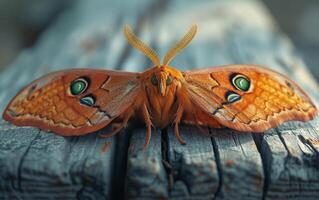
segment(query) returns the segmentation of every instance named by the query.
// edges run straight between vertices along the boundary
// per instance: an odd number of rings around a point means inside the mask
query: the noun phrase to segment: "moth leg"
[[[112,131],[108,133],[101,134],[98,136],[105,138],[111,137],[115,135],[125,127],[123,124],[123,121],[122,123],[118,123],[110,125],[112,126]]]
[[[174,125],[175,123],[174,129],[176,137],[181,144],[186,144],[185,140],[181,137],[179,130],[179,124],[181,120],[183,113],[183,109],[181,105],[180,104],[177,110],[176,117],[174,121]]]
[[[145,104],[144,104],[142,108],[144,121],[146,125],[146,127],[147,129],[145,142],[143,146],[143,149],[146,149],[150,142],[151,137],[152,125],[151,119],[149,113]]]
[[[117,127],[115,129],[108,133],[100,134],[99,137],[106,138],[111,137],[115,135],[125,127],[124,122],[121,124],[116,124]],[[114,127],[116,126],[112,126],[112,130],[113,128]]]
[[[129,111],[127,115],[126,114],[122,122],[120,123],[113,124],[111,125],[112,127],[112,131],[109,133],[100,134],[99,136],[105,138],[111,137],[115,135],[124,128],[126,127],[129,120],[133,113],[133,109]],[[113,129],[114,127],[114,131]]]

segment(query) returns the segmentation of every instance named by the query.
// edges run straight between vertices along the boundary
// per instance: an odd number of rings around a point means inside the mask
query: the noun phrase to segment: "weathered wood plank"
[[[134,131],[130,140],[130,143],[128,151],[127,178],[126,197],[129,199],[166,199],[168,196],[168,182],[166,172],[164,168],[162,160],[161,139],[161,132],[157,130],[153,130],[151,141],[151,145],[147,149],[143,150],[143,145],[145,141],[146,129],[139,129]]]
[[[251,134],[244,134],[230,130],[212,130],[213,140],[214,144],[218,150],[218,162],[220,162],[221,178],[222,179],[220,192],[218,194],[218,199],[234,199],[239,196],[245,199],[261,199],[263,194],[263,188],[264,180],[263,167],[261,158]]]
[[[274,130],[267,132],[263,137],[261,145],[261,150],[265,160],[266,172],[267,176],[269,176],[267,192],[267,199],[279,198],[282,199],[317,199],[319,194],[318,192],[319,184],[318,186],[319,174],[318,167],[319,165],[318,144],[317,144],[319,136],[318,123],[318,117],[313,122],[304,124],[299,123],[288,123]]]
[[[89,197],[96,199],[107,198],[110,192],[108,187],[101,187],[105,185],[110,185],[110,180],[113,155],[115,144],[114,138],[102,139],[95,134],[91,134],[83,137],[58,137],[51,133],[45,133],[35,128],[26,127],[18,128],[12,125],[2,121],[1,126],[0,145],[1,157],[0,161],[1,165],[1,194],[0,199],[15,199],[19,198],[26,199],[47,198],[47,197],[68,199]],[[104,145],[108,145],[106,150]]]
[[[197,127],[184,126],[179,129],[183,134],[183,138],[187,143],[187,145],[181,145],[175,137],[174,132],[171,128],[167,131],[168,143],[168,161],[170,164],[170,171],[171,181],[170,191],[172,199],[186,199],[184,198],[210,199],[214,198],[219,186],[219,177],[213,145],[210,139],[208,129],[204,129],[205,133],[199,134]]]
[[[188,199],[231,199],[235,198],[256,199],[318,198],[318,157],[319,141],[318,130],[318,121],[307,123],[288,123],[264,134],[239,134],[223,129],[219,130],[205,129],[207,133],[214,134],[211,138],[201,134],[196,127],[181,127],[183,136],[188,142],[186,146],[178,144],[172,130],[154,131],[150,147],[145,152],[140,149],[144,142],[145,129],[127,129],[114,138],[101,140],[95,134],[77,138],[66,138],[42,132],[35,128],[15,127],[5,122],[0,122],[0,198],[6,199],[17,198],[42,198],[45,192],[56,197],[72,199],[83,197],[91,197],[95,199],[125,196],[130,199],[151,199],[155,198]],[[120,69],[131,71],[140,71],[150,64],[141,54],[129,47],[122,35],[122,26],[127,23],[133,26],[138,35],[162,54],[183,35],[191,23],[197,23],[199,27],[198,35],[189,47],[170,64],[182,70],[209,66],[239,63],[252,63],[267,66],[288,75],[302,85],[312,96],[319,99],[318,87],[287,38],[280,33],[263,5],[258,0],[226,1],[221,0],[196,2],[192,1],[117,1],[107,2],[100,0],[86,1],[82,0],[77,2],[75,7],[61,16],[54,25],[44,34],[35,47],[22,53],[12,65],[0,75],[0,112],[17,91],[28,82],[48,72],[75,66],[96,66],[101,68]],[[102,146],[108,142],[112,142],[105,154],[101,153]],[[124,180],[126,185],[124,194]]]

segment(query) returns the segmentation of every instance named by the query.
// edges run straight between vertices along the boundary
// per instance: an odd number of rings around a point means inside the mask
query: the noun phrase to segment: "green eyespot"
[[[166,85],[168,85],[172,84],[173,80],[173,77],[169,75],[166,80]]]
[[[227,92],[225,96],[227,101],[227,103],[233,103],[239,101],[241,98],[241,96],[233,92],[229,91],[230,92]]]
[[[250,88],[250,81],[246,76],[239,74],[235,75],[232,79],[232,83],[235,88],[242,91],[247,92]]]
[[[157,84],[158,86],[158,81],[156,76],[154,74],[151,78],[151,83],[156,86]]]
[[[72,82],[70,87],[70,91],[72,95],[77,95],[81,94],[87,89],[88,85],[88,81],[83,78],[79,78]]]

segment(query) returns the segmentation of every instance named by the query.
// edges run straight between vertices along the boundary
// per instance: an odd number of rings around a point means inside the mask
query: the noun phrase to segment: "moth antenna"
[[[155,66],[160,66],[160,60],[158,56],[152,48],[151,48],[139,39],[133,32],[131,28],[127,25],[125,25],[123,30],[124,34],[128,41],[132,46],[140,51],[146,56],[150,59]]]
[[[169,64],[170,61],[179,53],[191,42],[195,35],[197,30],[197,26],[195,25],[193,25],[184,37],[173,47],[167,52],[164,58],[163,63],[164,66]]]

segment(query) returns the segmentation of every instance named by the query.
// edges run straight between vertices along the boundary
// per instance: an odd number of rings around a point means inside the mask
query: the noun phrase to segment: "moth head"
[[[191,42],[195,35],[197,30],[197,26],[193,25],[187,33],[181,40],[176,43],[176,45],[171,48],[166,54],[161,65],[159,57],[155,52],[155,51],[143,42],[136,36],[128,25],[126,25],[123,30],[125,36],[130,44],[134,47],[139,50],[152,61],[153,65],[157,67],[166,66],[168,66],[171,60],[186,47]]]
[[[161,70],[158,70],[156,71],[151,75],[150,80],[151,84],[155,87],[157,87],[158,92],[161,96],[165,96],[166,94],[167,88],[172,84],[174,79],[172,75],[167,71],[163,69],[165,67],[161,67]]]

